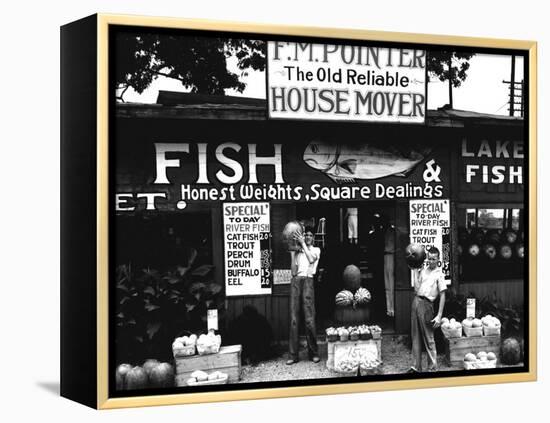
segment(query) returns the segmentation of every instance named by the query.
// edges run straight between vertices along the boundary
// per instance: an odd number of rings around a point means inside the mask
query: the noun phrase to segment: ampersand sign
[[[439,182],[441,181],[439,177],[439,175],[441,171],[441,167],[437,165],[434,166],[435,162],[436,161],[432,159],[426,163],[426,169],[423,174],[423,178],[425,182]]]

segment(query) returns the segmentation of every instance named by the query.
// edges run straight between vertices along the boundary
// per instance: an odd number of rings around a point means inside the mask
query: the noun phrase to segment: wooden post
[[[509,114],[510,116],[514,116],[515,110],[515,98],[514,94],[515,84],[515,57],[513,54],[511,57],[511,68],[510,89],[510,99]]]

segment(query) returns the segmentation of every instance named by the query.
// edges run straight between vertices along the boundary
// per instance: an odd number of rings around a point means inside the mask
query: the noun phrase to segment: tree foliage
[[[183,86],[194,93],[224,95],[226,89],[234,89],[242,93],[246,85],[239,79],[249,69],[264,71],[266,63],[266,45],[264,41],[241,39],[229,39],[158,34],[140,34],[124,33],[117,36],[114,55],[116,88],[120,93],[117,99],[122,100],[125,92],[130,87],[140,94],[148,88],[153,81],[159,77],[165,77],[179,80]],[[233,56],[237,59],[237,68],[242,71],[240,76],[227,69],[227,59]]]
[[[470,66],[469,60],[475,55],[472,53],[466,53],[446,51],[429,51],[427,58],[427,67],[430,74],[436,77],[441,81],[450,81],[453,87],[457,88],[466,80],[468,71]],[[449,61],[451,65],[449,68]]]

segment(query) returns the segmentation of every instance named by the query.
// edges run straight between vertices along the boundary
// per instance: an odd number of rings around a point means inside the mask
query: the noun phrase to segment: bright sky
[[[508,107],[509,85],[501,81],[510,81],[511,71],[511,56],[507,55],[478,54],[470,59],[470,67],[466,81],[459,88],[453,88],[453,108],[463,110],[492,114],[508,115]],[[185,91],[179,81],[166,78],[159,78],[140,96],[131,89],[126,92],[124,98],[126,102],[156,103],[159,90],[176,91]],[[232,90],[227,90],[225,94],[257,98],[265,98],[265,73],[249,70],[247,76],[242,76],[241,81],[245,82],[247,86],[242,94]],[[432,78],[428,86],[428,109],[436,109],[448,103],[448,83]],[[523,58],[516,56],[516,67],[515,79],[517,83],[523,79]],[[240,73],[236,66],[236,59],[228,59],[228,68],[236,73]]]

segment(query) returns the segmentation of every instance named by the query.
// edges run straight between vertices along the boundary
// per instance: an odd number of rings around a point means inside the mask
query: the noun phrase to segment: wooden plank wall
[[[461,283],[459,287],[459,292],[464,295],[472,293],[479,299],[496,294],[496,298],[506,306],[524,306],[524,281],[520,280],[504,280],[506,281],[501,281],[477,283]]]
[[[270,296],[230,297],[226,299],[226,324],[229,324],[241,314],[244,307],[249,305],[255,307],[260,314],[266,317],[272,328],[273,332],[273,339],[276,341],[283,341],[288,339],[289,333],[289,296],[286,294],[273,294]]]
[[[411,306],[414,295],[414,292],[412,288],[407,289],[399,289],[395,291],[395,329],[396,333],[401,334],[406,334],[410,333],[410,324]]]

